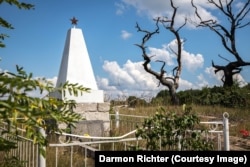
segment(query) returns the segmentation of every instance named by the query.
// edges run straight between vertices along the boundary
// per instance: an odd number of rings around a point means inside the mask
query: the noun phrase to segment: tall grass
[[[240,138],[241,134],[238,132],[243,129],[250,131],[250,108],[229,108],[218,106],[204,106],[192,105],[192,110],[196,112],[198,115],[202,116],[200,121],[209,121],[218,120],[218,121],[223,119],[223,113],[227,112],[229,115],[230,131],[230,135],[233,136],[239,136]],[[131,108],[120,108],[119,112],[120,114],[135,115],[146,116],[150,116],[154,115],[156,111],[159,106],[151,107],[137,106],[139,107]],[[166,110],[171,111],[182,112],[182,106],[163,106]],[[203,119],[206,118],[206,120]]]

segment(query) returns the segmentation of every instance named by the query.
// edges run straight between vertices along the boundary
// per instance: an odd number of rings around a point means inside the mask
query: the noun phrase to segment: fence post
[[[229,120],[228,122],[229,115],[226,111],[224,114],[223,112],[223,123],[224,129],[223,127],[224,139],[224,150],[226,151],[230,151],[230,147],[229,132]]]
[[[178,151],[181,151],[182,145],[181,146],[182,135],[178,135],[177,138],[178,136]]]
[[[119,113],[118,109],[115,113],[116,127],[117,128],[119,128]]]
[[[38,159],[38,167],[46,167],[46,159],[45,158],[40,151],[39,149],[39,151],[38,154],[39,152]],[[40,134],[45,138],[46,138],[46,134],[44,129],[40,127],[38,129]],[[46,154],[46,147],[43,147],[43,148]]]

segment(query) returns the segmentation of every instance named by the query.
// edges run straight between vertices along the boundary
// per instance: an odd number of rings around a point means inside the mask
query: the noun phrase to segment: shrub
[[[202,136],[203,132],[207,132],[206,131],[205,127],[198,131],[193,129],[201,128],[199,125],[200,121],[198,116],[194,113],[191,112],[191,107],[182,107],[185,109],[179,114],[173,111],[168,112],[164,108],[160,107],[157,111],[154,116],[151,117],[144,120],[142,127],[137,127],[136,137],[138,138],[140,137],[146,140],[146,150],[161,150],[161,148],[165,148],[167,150],[194,150],[198,151],[203,150],[212,150],[213,146],[212,142],[208,141]]]

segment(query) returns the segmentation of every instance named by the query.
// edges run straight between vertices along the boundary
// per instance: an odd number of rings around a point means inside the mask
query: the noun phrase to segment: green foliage
[[[194,90],[192,89],[178,92],[177,94],[179,98],[180,102],[180,104],[188,104],[207,105],[213,105],[211,106],[217,105],[227,107],[248,107],[250,106],[250,102],[249,101],[250,93],[249,84],[244,87],[239,87],[239,84],[235,84],[231,87],[221,87],[215,86],[211,88],[207,87],[205,87],[200,90]],[[168,94],[164,94],[165,90],[161,91],[160,91],[154,99],[152,99],[151,103],[153,106],[156,102],[159,105],[165,105],[170,104],[170,102],[166,103],[167,99],[169,99],[170,96]]]
[[[0,5],[4,2],[8,3],[9,5],[13,5],[19,8],[20,9],[29,9],[27,10],[32,9],[34,8],[34,5],[28,3],[22,2],[21,2],[18,0],[1,0],[0,3]]]
[[[38,131],[39,128],[48,129],[51,131],[60,131],[63,129],[59,129],[52,124],[46,124],[45,122],[48,120],[54,120],[55,124],[62,123],[74,126],[74,123],[82,119],[80,115],[73,112],[73,108],[75,107],[75,101],[64,101],[50,97],[41,98],[30,96],[34,91],[38,91],[41,94],[46,93],[48,94],[56,91],[60,93],[68,91],[76,96],[80,93],[88,91],[90,89],[74,84],[66,83],[59,88],[54,88],[52,84],[44,79],[32,79],[32,73],[28,74],[21,68],[17,66],[17,73],[5,72],[0,73],[0,123],[6,123],[7,127],[5,131],[2,131],[2,135],[6,134],[9,136],[18,136],[19,134],[18,128],[21,124],[25,126],[26,137],[33,140],[33,142],[39,144],[40,148],[40,151],[44,152],[42,148],[46,146],[47,142],[46,138]],[[10,143],[5,140],[1,139],[0,141],[0,145],[5,151],[15,147],[15,142],[19,139],[17,138]]]
[[[161,91],[157,94],[155,98],[152,98],[151,103],[151,105],[155,106],[159,106],[164,105],[172,104],[171,99],[171,97],[169,93],[169,90],[163,90]]]
[[[0,163],[0,167],[24,167],[27,162],[23,161],[22,161],[16,157],[10,155],[8,151],[4,156],[3,158],[4,158],[1,164]]]
[[[12,140],[7,140],[3,138],[0,137],[0,144],[1,148],[0,146],[0,151],[8,151],[8,150],[17,148],[16,142],[10,141]]]
[[[191,107],[184,107],[184,110],[180,115],[175,112],[168,112],[163,108],[159,108],[154,116],[149,118],[145,119],[142,127],[137,127],[136,138],[140,137],[146,140],[146,150],[159,150],[161,146],[167,150],[212,150],[214,146],[210,142],[205,140],[202,136],[202,132],[206,131],[203,129],[200,131],[193,131],[198,126],[200,121],[197,115],[191,112]]]
[[[139,98],[135,96],[129,96],[127,100],[128,106],[130,107],[143,106],[147,104],[147,102],[143,99]]]

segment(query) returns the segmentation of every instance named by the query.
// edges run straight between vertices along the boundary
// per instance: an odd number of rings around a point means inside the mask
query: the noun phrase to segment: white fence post
[[[119,128],[119,111],[116,111],[115,113],[116,127],[117,128]]]
[[[178,135],[177,138],[178,136],[178,151],[181,151],[182,145],[181,146],[182,135]]]
[[[228,122],[229,115],[226,111],[224,114],[223,112],[223,125],[224,129],[223,127],[224,139],[224,150],[226,151],[230,151],[230,147],[229,132],[229,120]]]
[[[38,167],[46,167],[46,159],[45,158],[40,151],[39,149],[38,162]],[[46,134],[44,129],[40,127],[38,129],[40,134],[42,134],[42,136],[46,138]],[[46,147],[43,147],[43,148],[46,154]]]

